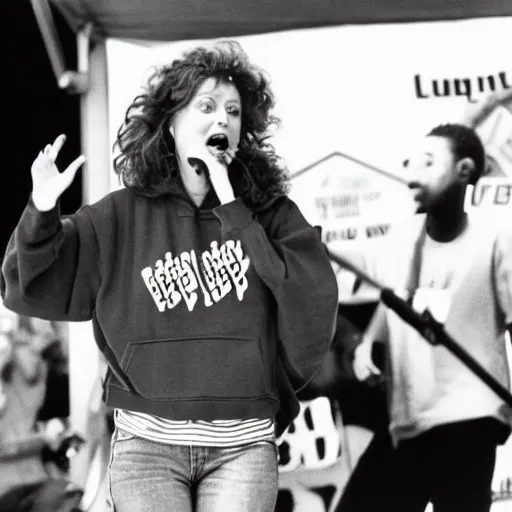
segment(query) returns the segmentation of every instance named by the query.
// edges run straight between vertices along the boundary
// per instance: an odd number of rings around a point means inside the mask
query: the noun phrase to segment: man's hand
[[[354,358],[353,365],[355,374],[359,381],[364,381],[374,375],[380,375],[380,371],[374,363],[372,359],[373,340],[365,339],[356,348],[354,352]]]

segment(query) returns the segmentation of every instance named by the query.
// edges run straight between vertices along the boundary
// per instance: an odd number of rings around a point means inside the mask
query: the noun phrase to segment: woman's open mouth
[[[229,146],[229,142],[228,137],[224,134],[214,134],[208,138],[206,143],[208,147],[214,148],[219,151],[223,152],[227,150]]]

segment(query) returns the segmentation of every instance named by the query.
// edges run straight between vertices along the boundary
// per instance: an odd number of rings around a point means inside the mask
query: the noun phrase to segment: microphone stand
[[[447,333],[441,323],[437,322],[428,309],[421,314],[416,311],[405,301],[399,297],[389,288],[382,285],[342,257],[333,253],[327,249],[330,259],[342,267],[354,273],[363,281],[380,290],[380,298],[385,305],[411,326],[432,345],[442,345],[458,358],[505,402],[512,408],[512,394],[502,385],[459,344]]]

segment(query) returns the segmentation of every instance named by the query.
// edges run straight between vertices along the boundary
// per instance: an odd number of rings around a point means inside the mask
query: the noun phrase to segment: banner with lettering
[[[322,237],[333,251],[371,250],[373,244],[383,239],[396,221],[412,212],[410,192],[401,180],[407,179],[402,163],[419,139],[436,125],[448,122],[471,122],[482,136],[488,152],[486,171],[478,186],[468,191],[467,209],[493,208],[510,216],[512,199],[512,115],[509,104],[512,93],[512,68],[508,49],[512,40],[512,18],[486,19],[370,26],[349,26],[286,32],[237,38],[252,59],[270,74],[276,98],[276,113],[283,121],[274,138],[275,149],[287,162],[292,178],[291,195],[311,223],[322,227]],[[163,43],[109,40],[107,45],[111,144],[128,105],[138,93],[152,66],[171,62],[187,48],[210,41]],[[497,499],[493,511],[510,495],[512,455],[508,446],[500,450],[493,488]],[[336,269],[339,280],[340,303],[376,301],[376,293],[353,294],[354,278],[347,272]],[[303,461],[312,460],[313,447],[297,444],[297,435],[291,440],[303,453]],[[323,502],[309,511],[334,510]],[[303,435],[304,443],[313,443],[314,435]],[[112,189],[119,186],[112,174]],[[305,489],[307,477],[297,488]],[[300,472],[298,467],[287,474]]]

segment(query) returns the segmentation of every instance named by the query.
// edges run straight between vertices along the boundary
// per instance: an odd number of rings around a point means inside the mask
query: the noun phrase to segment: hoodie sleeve
[[[338,305],[338,293],[335,275],[318,231],[307,222],[294,202],[286,197],[281,197],[265,212],[261,214],[261,224],[240,199],[217,207],[214,212],[220,221],[223,239],[235,236],[241,240],[257,273],[273,294],[277,305],[277,324],[280,355],[287,373],[296,389],[300,389],[312,379],[319,369],[333,339]]]
[[[99,251],[95,231],[85,207],[72,216],[61,218],[58,206],[47,212],[39,212],[30,199],[9,241],[3,261],[0,282],[0,290],[5,307],[21,315],[38,317],[49,320],[68,321],[85,321],[91,319],[100,279],[99,264]]]

